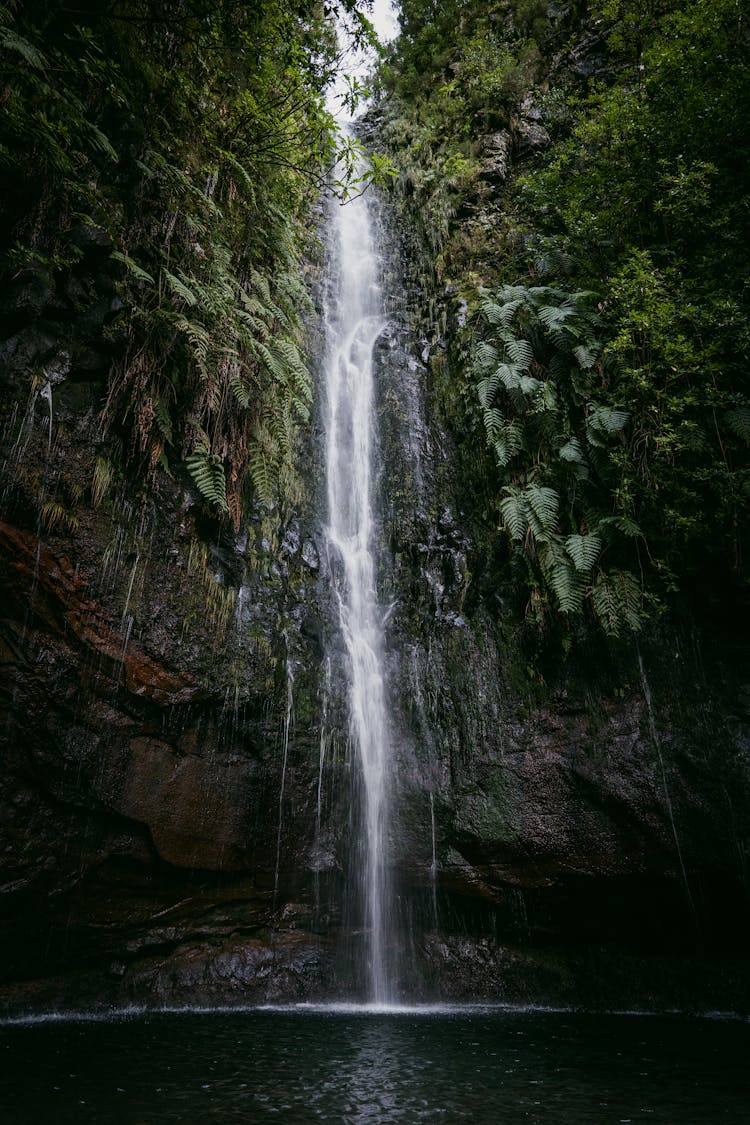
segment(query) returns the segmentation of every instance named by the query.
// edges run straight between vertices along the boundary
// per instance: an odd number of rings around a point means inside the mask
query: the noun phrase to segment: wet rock
[[[498,132],[484,135],[481,139],[482,165],[482,177],[493,185],[500,186],[506,181],[511,169],[513,144],[511,135],[506,129]]]
[[[516,148],[520,155],[524,156],[535,151],[542,151],[550,145],[551,141],[548,131],[540,124],[532,121],[521,120],[517,125],[514,131],[514,139]]]

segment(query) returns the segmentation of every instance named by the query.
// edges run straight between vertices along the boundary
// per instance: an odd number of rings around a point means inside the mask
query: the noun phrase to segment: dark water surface
[[[109,1021],[60,1020],[0,1026],[0,1119],[3,1123],[137,1125],[166,1122],[331,1122],[476,1122],[503,1125],[534,1123],[581,1125],[750,1123],[750,1023],[737,1021],[487,1010],[427,1014],[257,1010],[253,1011],[138,1015]]]

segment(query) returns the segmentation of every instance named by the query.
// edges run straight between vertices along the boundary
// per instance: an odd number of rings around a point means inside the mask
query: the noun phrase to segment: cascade
[[[326,456],[328,519],[326,536],[339,611],[339,623],[346,650],[351,739],[358,764],[359,786],[355,814],[357,884],[354,909],[365,938],[368,999],[377,1005],[394,1000],[393,967],[388,950],[388,932],[393,913],[386,859],[389,814],[388,783],[390,740],[383,666],[383,616],[376,594],[373,475],[374,408],[373,347],[386,324],[378,282],[378,262],[368,198],[362,195],[343,206],[334,201],[331,206],[331,292],[326,315]]]

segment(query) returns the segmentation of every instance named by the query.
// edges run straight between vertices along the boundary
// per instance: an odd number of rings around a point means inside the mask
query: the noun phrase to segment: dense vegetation
[[[401,165],[398,188],[402,210],[421,224],[421,282],[434,337],[446,326],[438,314],[443,289],[469,302],[469,324],[454,337],[448,363],[436,348],[432,368],[458,435],[485,435],[487,519],[499,525],[518,603],[543,627],[555,622],[566,631],[589,615],[611,636],[627,632],[670,600],[688,598],[696,606],[721,596],[728,607],[747,594],[750,414],[748,301],[750,276],[746,250],[750,237],[750,84],[747,79],[750,20],[736,0],[607,0],[561,6],[531,0],[402,0],[402,35],[380,72],[382,134]]]
[[[610,635],[627,633],[671,599],[746,601],[750,426],[748,292],[750,84],[747,80],[748,19],[737,0],[606,0],[555,6],[539,0],[402,0],[400,35],[378,76],[380,136],[400,168],[395,193],[413,236],[427,328],[435,339],[446,335],[446,312],[467,303],[469,321],[432,353],[435,386],[466,454],[465,475],[484,484],[484,530],[519,607],[543,628],[555,623],[565,634],[588,616]],[[324,106],[324,91],[340,62],[331,19],[347,19],[355,39],[370,35],[358,0],[243,3],[239,0],[52,0],[48,3],[0,0],[1,324],[6,341],[33,324],[43,344],[32,347],[28,371],[32,398],[62,378],[100,378],[100,444],[89,491],[97,504],[122,468],[149,486],[182,462],[211,510],[239,523],[244,485],[260,500],[295,492],[295,435],[309,413],[312,389],[302,344],[309,301],[301,263],[311,247],[310,218],[327,175],[344,150],[344,179],[356,177],[352,153]],[[477,468],[477,437],[487,451]]]
[[[256,497],[268,501],[279,487],[292,490],[296,427],[307,417],[313,388],[301,350],[301,327],[309,301],[302,279],[301,254],[310,248],[310,213],[337,158],[343,156],[343,181],[356,177],[351,149],[324,106],[324,91],[340,62],[332,19],[346,20],[356,41],[372,34],[355,1],[269,0],[250,5],[237,0],[36,0],[8,0],[0,6],[0,167],[4,185],[0,203],[0,279],[4,336],[14,338],[30,324],[49,334],[49,351],[34,345],[31,394],[62,377],[90,378],[92,348],[104,357],[100,427],[104,440],[90,486],[94,503],[102,498],[114,473],[127,469],[147,485],[183,460],[208,505],[239,522],[242,490],[248,469]]]

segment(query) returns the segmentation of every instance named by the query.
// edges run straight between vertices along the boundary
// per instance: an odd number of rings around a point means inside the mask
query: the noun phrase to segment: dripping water
[[[661,747],[661,742],[656,725],[650,687],[646,674],[640,649],[636,646],[641,683],[646,709],[651,740],[657,753],[665,802],[686,895],[691,909],[696,927],[698,927],[698,916],[688,877],[676,824],[674,814]]]
[[[431,842],[432,848],[430,874],[434,926],[436,931],[439,930],[439,920],[437,890],[437,879],[438,871],[436,837],[436,824],[433,792],[430,790],[429,795],[431,826]]]
[[[326,661],[321,716],[319,748],[319,760],[317,784],[315,830],[313,853],[314,896],[314,916],[319,922],[321,909],[320,894],[320,873],[323,848],[322,829],[323,789],[325,767],[327,754],[331,737],[328,727],[328,709],[331,687],[331,662],[329,657]]]
[[[287,699],[283,730],[283,742],[282,765],[278,811],[278,821],[272,907],[275,911],[277,903],[283,826],[283,806],[285,794],[286,777],[290,734],[294,720],[293,699],[294,673],[291,658],[287,656],[286,668],[287,678]]]

